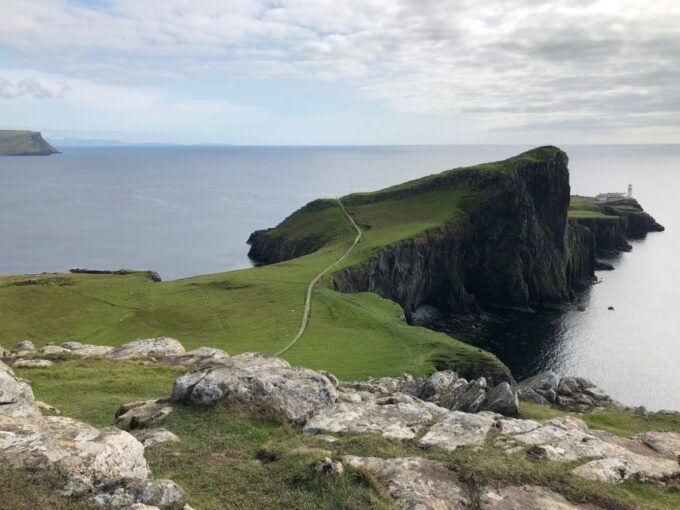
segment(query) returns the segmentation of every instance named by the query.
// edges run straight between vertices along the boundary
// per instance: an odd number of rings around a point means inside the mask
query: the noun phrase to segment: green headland
[[[0,130],[0,156],[5,155],[47,155],[56,154],[59,152],[46,141],[39,132],[19,130]]]

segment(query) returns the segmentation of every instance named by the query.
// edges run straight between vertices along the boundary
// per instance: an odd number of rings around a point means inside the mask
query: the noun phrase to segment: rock
[[[116,411],[115,418],[115,425],[126,430],[130,430],[147,427],[153,424],[160,422],[169,416],[173,409],[167,400],[150,400],[146,401],[137,401],[123,405]]]
[[[399,439],[412,439],[440,414],[434,405],[427,406],[423,401],[421,404],[403,403],[379,405],[375,403],[338,403],[332,406],[317,411],[308,421],[304,428],[305,432],[313,434],[336,434],[343,435],[366,434],[374,434]]]
[[[143,446],[127,432],[111,427],[100,430],[72,419],[64,417],[46,417],[40,420],[33,420],[0,415],[0,428],[2,440],[0,444],[0,461],[4,466],[34,472],[44,472],[48,470],[57,470],[70,478],[77,478],[80,486],[89,484],[95,485],[121,478],[146,479],[149,474],[149,469],[143,455]]]
[[[76,341],[68,341],[60,344],[60,346],[64,348],[69,350],[73,350],[81,348],[85,345],[81,343]]]
[[[680,459],[680,434],[672,432],[652,431],[648,431],[636,437],[641,441],[641,442],[659,454],[671,459]]]
[[[645,406],[639,406],[635,408],[634,413],[637,415],[645,418],[648,417],[648,412]]]
[[[6,415],[16,417],[37,419],[41,417],[41,414],[35,403],[34,395],[30,386],[24,379],[17,378],[12,369],[0,361],[0,416]]]
[[[608,310],[612,311],[616,309],[612,306],[610,306],[609,305]]]
[[[41,401],[35,401],[36,406],[43,414],[60,415],[61,413],[57,408],[46,403]]]
[[[456,387],[468,383],[465,379],[459,378],[456,372],[449,370],[436,372],[429,377],[425,382],[421,394],[416,396],[424,400],[438,401],[442,399],[444,394],[447,394],[453,391]]]
[[[114,348],[109,346],[87,345],[82,345],[84,346],[71,350],[71,353],[77,355],[84,357],[104,357],[114,350]]]
[[[158,444],[166,442],[178,442],[180,441],[179,437],[166,429],[162,428],[155,428],[151,429],[144,429],[133,432],[134,437],[140,442],[142,443],[145,448]]]
[[[578,377],[561,377],[553,372],[545,372],[519,383],[516,389],[519,399],[544,405],[554,404],[567,411],[590,412],[605,403],[615,404],[605,392],[586,379]]]
[[[28,368],[32,369],[37,368],[47,368],[53,366],[54,362],[50,360],[42,359],[19,359],[13,363],[13,367],[18,368]]]
[[[0,358],[4,358],[9,357],[11,356],[11,352],[0,345]]]
[[[551,425],[562,428],[566,430],[572,429],[573,430],[578,430],[582,432],[588,432],[588,425],[582,420],[578,418],[571,416],[565,416],[561,417],[557,417],[546,421],[544,425]]]
[[[486,410],[507,416],[517,416],[519,413],[519,404],[518,397],[508,382],[502,382],[487,393],[485,401],[482,405],[482,409]]]
[[[541,426],[541,423],[531,420],[504,418],[503,419],[497,420],[494,425],[500,434],[511,435],[529,432]]]
[[[58,354],[69,353],[71,352],[67,349],[56,345],[46,345],[37,351],[43,354]]]
[[[110,351],[106,356],[108,359],[121,360],[138,359],[152,357],[161,357],[180,354],[184,354],[185,350],[180,341],[167,337],[154,338],[139,340],[127,343]]]
[[[493,488],[483,488],[481,491],[479,507],[480,510],[589,510],[594,510],[598,507],[591,505],[576,505],[571,503],[562,496],[547,488],[534,486],[511,486],[499,489]]]
[[[486,379],[482,377],[467,384],[456,385],[452,391],[447,395],[443,396],[440,405],[448,409],[461,411],[469,413],[475,413],[480,410],[482,404],[486,398],[487,386]]]
[[[129,509],[133,508],[170,510],[184,507],[186,500],[186,494],[174,481],[161,479],[153,480],[119,480],[95,492],[91,499],[100,507]]]
[[[165,364],[180,365],[190,367],[194,369],[200,369],[223,365],[230,357],[228,353],[220,349],[205,347],[201,347],[182,354],[171,355],[162,358],[161,362]]]
[[[318,463],[315,469],[317,473],[334,476],[338,476],[344,474],[344,467],[342,462],[337,461],[333,461],[331,458],[327,457],[324,460]]]
[[[227,366],[186,374],[176,379],[173,388],[172,401],[206,405],[210,405],[219,402],[245,404],[295,423],[303,423],[317,410],[332,404],[337,400],[337,389],[327,377],[315,371],[300,367],[290,367],[286,361],[277,358],[260,355],[239,355],[231,358]]]
[[[458,509],[462,510],[474,508],[469,488],[459,478],[456,473],[449,468],[446,462],[428,460],[416,457],[383,459],[374,457],[363,457],[346,456],[342,460],[350,466],[367,470],[375,474],[381,482],[385,484],[391,497],[395,499],[398,507],[404,510],[435,510]]]
[[[35,346],[32,341],[28,340],[24,340],[19,342],[15,344],[14,349],[16,351],[24,351],[33,352],[36,350]]]
[[[477,445],[483,444],[489,431],[494,425],[497,417],[490,413],[473,414],[457,411],[452,411],[443,415],[416,444],[422,448],[438,448],[453,451],[462,446]]]

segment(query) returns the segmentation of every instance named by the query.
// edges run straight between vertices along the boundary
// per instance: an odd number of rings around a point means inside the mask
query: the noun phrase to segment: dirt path
[[[280,356],[286,352],[295,345],[305,332],[309,321],[309,316],[311,309],[311,303],[313,288],[325,274],[345,260],[362,238],[362,234],[361,230],[347,211],[339,198],[337,200],[343,212],[356,230],[357,235],[352,244],[342,256],[316,276],[310,283],[307,288],[304,309],[299,330],[289,344],[275,354],[275,356]]]

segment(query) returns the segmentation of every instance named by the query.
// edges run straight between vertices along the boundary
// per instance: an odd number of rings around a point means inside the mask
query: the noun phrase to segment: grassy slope
[[[338,458],[344,454],[385,457],[418,456],[447,461],[468,482],[475,486],[538,484],[553,488],[574,501],[599,503],[603,508],[620,509],[642,508],[669,510],[680,507],[680,492],[674,484],[664,488],[630,482],[618,486],[581,480],[570,475],[571,463],[561,465],[532,461],[524,456],[510,456],[488,446],[482,452],[467,448],[454,453],[419,450],[412,441],[400,441],[370,436],[338,438],[337,442],[329,443],[316,436],[303,435],[294,427],[263,417],[252,416],[240,409],[212,408],[204,409],[176,406],[175,411],[162,425],[178,435],[182,442],[151,447],[146,454],[155,477],[174,479],[187,490],[192,506],[202,509],[317,508],[356,509],[369,508],[394,509],[385,490],[370,474],[350,469],[341,478],[314,474],[313,465],[325,456]],[[172,382],[181,369],[146,365],[139,362],[110,362],[98,360],[75,360],[47,369],[17,369],[18,375],[31,379],[36,397],[60,408],[64,414],[101,426],[111,424],[116,406],[126,400],[164,397],[169,394]],[[610,412],[582,416],[590,425],[624,435],[656,428],[680,432],[680,420],[652,414],[648,420],[629,414]],[[0,508],[48,508],[49,489],[31,485],[15,474],[0,472],[4,479],[0,487]],[[542,420],[567,413],[525,403],[522,417]],[[88,508],[81,502],[60,501],[60,508]]]
[[[602,212],[600,203],[595,198],[579,196],[572,196],[571,199],[568,213],[569,217],[578,218],[595,218],[609,220],[618,220],[618,216],[607,215]]]
[[[23,155],[40,154],[44,152],[43,148],[35,146],[32,141],[30,131],[22,131],[0,130],[0,155],[8,155],[19,154]]]
[[[8,346],[21,339],[30,339],[39,344],[72,340],[99,344],[116,345],[136,338],[163,335],[176,337],[189,348],[207,345],[222,348],[231,353],[250,351],[275,352],[289,342],[298,327],[307,283],[319,272],[339,257],[351,243],[355,233],[336,201],[328,200],[295,213],[273,232],[278,236],[301,239],[322,235],[328,241],[320,250],[307,256],[273,265],[162,283],[149,283],[143,273],[124,276],[98,275],[50,275],[0,277],[0,342]],[[370,294],[343,295],[322,287],[314,293],[310,327],[298,344],[284,356],[292,363],[327,369],[344,378],[396,375],[405,371],[420,375],[433,370],[435,361],[457,360],[499,366],[499,361],[492,355],[435,332],[405,325],[400,308],[391,302]],[[359,263],[385,246],[444,224],[463,215],[466,203],[474,199],[474,194],[463,190],[445,188],[409,196],[353,205],[350,196],[348,210],[364,229],[364,239],[342,266]]]

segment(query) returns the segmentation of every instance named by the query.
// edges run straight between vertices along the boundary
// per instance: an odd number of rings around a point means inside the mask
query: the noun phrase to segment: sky
[[[116,139],[131,142],[260,144],[413,144],[680,143],[680,0],[104,0],[0,0],[0,129],[32,129],[54,138]]]

